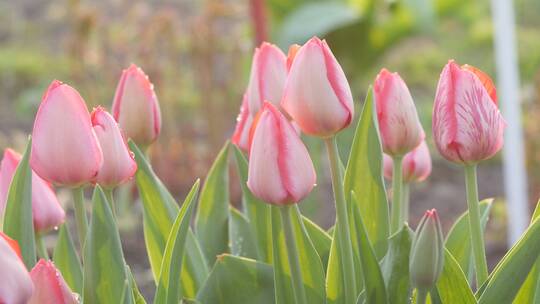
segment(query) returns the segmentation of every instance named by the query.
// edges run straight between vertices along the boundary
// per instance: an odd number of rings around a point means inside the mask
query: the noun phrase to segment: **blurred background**
[[[493,45],[494,32],[490,1],[448,0],[296,0],[108,0],[0,0],[0,147],[14,147],[21,151],[31,130],[34,116],[44,91],[52,79],[59,79],[78,89],[90,107],[101,105],[110,108],[117,83],[123,68],[134,62],[143,68],[154,84],[163,115],[163,131],[159,140],[152,148],[151,155],[155,170],[176,198],[183,197],[196,177],[204,177],[218,150],[232,134],[242,95],[248,80],[251,57],[255,46],[267,39],[286,51],[291,43],[303,43],[314,34],[326,38],[346,73],[359,110],[369,86],[382,66],[399,72],[407,83],[414,98],[430,145],[434,162],[433,172],[426,182],[414,186],[411,192],[412,226],[427,208],[438,208],[446,229],[466,208],[462,170],[442,159],[435,150],[431,138],[431,110],[439,74],[449,58],[479,67],[496,78]],[[540,40],[540,0],[514,0],[519,67],[521,103],[523,114],[530,208],[534,207],[540,188]],[[506,248],[506,210],[500,197],[504,194],[501,160],[499,156],[479,166],[480,198],[497,197],[486,235],[490,265],[494,264]],[[330,178],[322,144],[316,139],[306,137],[319,173],[318,187],[301,208],[325,229],[333,224]],[[144,251],[143,237],[135,214],[130,228],[122,232],[127,257],[144,289],[145,278],[151,279]],[[346,157],[354,127],[340,135],[342,156]],[[237,180],[232,178],[232,202],[238,204],[240,197]]]

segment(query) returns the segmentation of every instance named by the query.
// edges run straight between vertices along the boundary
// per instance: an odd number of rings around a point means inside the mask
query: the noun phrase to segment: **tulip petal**
[[[137,170],[137,166],[118,125],[112,116],[102,108],[98,107],[92,113],[92,121],[93,127],[103,152],[103,164],[96,178],[96,182],[105,187],[114,187],[125,182],[133,176]]]
[[[78,296],[71,291],[60,273],[51,261],[46,261],[41,259],[33,268],[30,274],[32,280],[34,284],[34,292],[28,304],[75,304],[79,303]]]
[[[2,275],[0,275],[0,303],[27,303],[33,292],[33,285],[29,274],[25,266],[22,261],[13,250],[4,238],[0,236],[0,269],[2,269]]]
[[[231,141],[240,148],[245,151],[249,151],[249,135],[251,126],[253,122],[253,118],[249,111],[249,106],[246,93],[244,94],[243,101],[240,110],[240,112],[237,118],[237,124],[233,135]]]
[[[91,181],[97,173],[101,165],[102,153],[91,125],[90,116],[83,99],[75,89],[58,81],[53,81],[45,94],[36,116],[33,132],[31,163],[32,169],[45,180],[62,185],[76,186]]]

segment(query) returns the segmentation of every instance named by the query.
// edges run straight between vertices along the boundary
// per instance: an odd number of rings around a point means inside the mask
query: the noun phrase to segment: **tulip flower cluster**
[[[449,61],[442,71],[435,97],[432,128],[434,145],[444,158],[464,167],[468,210],[457,221],[444,239],[440,217],[435,209],[427,210],[414,232],[409,227],[409,188],[426,180],[433,171],[428,143],[411,92],[399,74],[382,68],[364,102],[345,167],[335,137],[355,120],[353,95],[345,73],[327,42],[314,36],[302,45],[290,45],[287,55],[277,46],[265,42],[256,49],[232,139],[233,147],[227,141],[211,168],[200,192],[198,179],[180,207],[153,170],[144,152],[159,136],[162,118],[153,85],[141,69],[133,65],[122,72],[110,113],[101,105],[90,112],[82,96],[71,86],[54,80],[45,92],[37,112],[30,142],[23,156],[8,147],[0,164],[0,214],[4,215],[0,235],[0,304],[46,303],[146,303],[125,260],[117,222],[113,190],[135,179],[143,215],[145,245],[155,286],[154,303],[194,302],[203,304],[294,303],[300,304],[353,303],[473,303],[533,303],[540,295],[540,274],[536,269],[540,253],[540,221],[534,220],[521,239],[489,274],[486,261],[483,231],[491,206],[489,201],[478,201],[476,170],[478,163],[495,155],[502,148],[505,123],[498,109],[495,86],[487,74],[474,67]],[[298,204],[307,198],[318,183],[331,182],[335,209],[335,224],[328,232],[301,214]],[[328,174],[317,174],[304,135],[325,143],[330,175],[329,181],[319,180]],[[53,187],[66,187],[72,191],[77,243],[73,242],[66,221],[70,221]],[[229,176],[239,176],[242,193],[241,209],[230,203]],[[229,153],[232,149],[239,174],[229,175]],[[52,261],[47,246],[58,230]],[[83,190],[92,187],[91,214]],[[383,177],[391,184],[392,199],[388,202]],[[193,205],[198,205],[192,220]]]

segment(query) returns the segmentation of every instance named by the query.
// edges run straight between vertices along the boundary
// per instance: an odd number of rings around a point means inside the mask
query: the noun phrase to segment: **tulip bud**
[[[117,87],[112,107],[112,112],[113,116],[127,136],[140,146],[148,146],[156,140],[161,130],[161,114],[158,102],[153,85],[149,80],[148,76],[144,73],[142,69],[133,64],[128,68],[123,71]]]
[[[307,196],[315,185],[316,176],[312,161],[306,148],[291,124],[277,108],[267,101],[255,127],[249,158],[248,180],[247,185],[254,195],[266,202],[277,205],[283,205],[297,203]]]
[[[52,183],[75,187],[92,181],[102,164],[102,152],[92,128],[90,116],[83,99],[73,87],[54,80],[45,93],[35,119],[32,137],[32,149],[30,163],[33,170],[42,178]]]
[[[96,177],[95,181],[102,186],[106,188],[111,188],[123,183],[132,177],[135,173],[137,169],[137,165],[129,149],[118,125],[112,116],[102,108],[98,106],[92,113],[92,122],[95,133],[99,141],[103,154],[103,164]]]
[[[297,44],[292,44],[289,48],[287,56],[287,69],[289,72],[292,65],[292,64],[297,53],[301,46]]]
[[[432,163],[428,147],[424,140],[421,144],[403,157],[403,181],[407,183],[424,181],[430,174],[432,169]],[[384,177],[391,181],[393,172],[393,161],[391,157],[384,153],[383,166]]]
[[[26,304],[32,295],[33,289],[32,281],[28,272],[22,260],[12,248],[8,242],[6,236],[0,233],[0,267],[1,271],[0,280],[0,303],[11,304]]]
[[[241,104],[240,112],[237,118],[237,122],[235,130],[233,135],[231,141],[240,148],[245,151],[249,151],[249,135],[251,126],[253,122],[253,118],[249,111],[249,105],[246,93],[243,97],[242,106]]]
[[[78,295],[72,292],[66,283],[60,272],[56,268],[53,262],[41,259],[34,267],[31,271],[30,275],[34,285],[34,292],[28,304],[75,304],[79,303]]]
[[[377,113],[383,149],[385,153],[394,156],[399,156],[405,154],[418,146],[425,136],[424,132],[419,120],[413,100],[405,83],[398,73],[392,73],[385,69],[382,69],[376,78],[374,85],[374,93],[376,104]]]
[[[503,134],[505,123],[497,107],[496,96],[491,80],[484,74],[477,71],[471,73],[471,67],[460,67],[451,59],[443,70],[438,84],[433,113],[433,135],[435,143],[440,153],[447,159],[453,162],[464,164],[474,164],[480,161],[491,157],[500,150],[503,144]],[[480,79],[478,75],[483,75]]]
[[[249,104],[249,109],[252,116],[255,116],[262,108],[264,101],[269,101],[277,106],[281,100],[285,83],[287,76],[287,58],[283,52],[275,45],[263,42],[260,47],[256,49],[253,57],[248,87],[246,92]]]
[[[34,227],[35,231],[41,233],[46,232],[62,224],[65,219],[65,213],[58,200],[54,190],[49,183],[32,171],[32,211]],[[0,214],[4,210],[7,200],[9,188],[17,167],[21,159],[21,155],[10,149],[6,149],[2,160],[0,164]]]
[[[411,245],[411,249],[409,267],[410,276],[412,285],[419,289],[429,290],[435,285],[442,271],[444,262],[444,241],[440,221],[436,210],[432,209],[425,212],[425,213],[419,224]]]
[[[307,134],[322,137],[328,137],[332,136],[349,125],[353,116],[353,100],[349,85],[342,69],[325,41],[314,36],[298,50],[290,69],[281,105],[285,110],[298,124],[303,132]]]

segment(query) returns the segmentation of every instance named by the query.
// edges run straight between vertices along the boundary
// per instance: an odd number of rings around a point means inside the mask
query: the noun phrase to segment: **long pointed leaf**
[[[235,158],[239,175],[246,215],[254,235],[257,247],[258,260],[268,263],[272,263],[272,242],[271,237],[272,233],[271,228],[271,213],[270,206],[256,198],[247,187],[248,167],[247,161],[241,151],[233,144]]]
[[[386,284],[389,303],[406,303],[410,297],[409,264],[409,259],[411,244],[412,232],[406,223],[400,231],[396,233],[389,238],[389,247],[387,253],[382,263],[382,269]]]
[[[85,304],[114,303],[131,303],[131,290],[125,291],[123,287],[129,280],[125,270],[125,262],[119,235],[115,220],[104,193],[100,186],[96,186],[92,200],[93,206],[92,218],[85,244],[84,261],[84,280],[83,298]]]
[[[257,256],[257,252],[255,242],[253,238],[253,235],[249,221],[240,211],[235,208],[231,206],[229,209],[229,230],[230,250],[232,255],[241,256],[255,259]]]
[[[198,191],[200,182],[197,180],[184,201],[170,232],[167,243],[161,267],[160,276],[154,303],[160,304],[164,303],[171,304],[179,302],[183,293],[181,289],[181,281],[177,279],[181,276],[181,272],[183,264],[185,249],[185,245],[190,223],[192,211],[192,204]]]
[[[63,224],[60,228],[57,243],[53,255],[53,259],[56,266],[60,271],[69,287],[74,291],[82,295],[83,274],[80,260],[75,248],[68,228]]]
[[[220,152],[213,164],[207,176],[200,194],[200,198],[195,220],[196,235],[200,243],[206,258],[212,264],[217,255],[224,253],[228,251],[228,219],[229,197],[229,188],[227,159],[228,157],[229,143],[227,142]]]
[[[12,179],[8,194],[4,218],[3,229],[4,233],[17,241],[20,247],[22,256],[24,263],[30,271],[36,262],[35,241],[32,212],[32,172],[29,163],[29,159],[31,152],[31,138],[27,144],[26,149]]]
[[[457,261],[447,249],[445,249],[445,253],[443,270],[436,286],[440,301],[444,304],[473,304],[477,302],[472,291],[470,288],[465,275],[459,266]],[[492,302],[496,304],[501,302]]]

